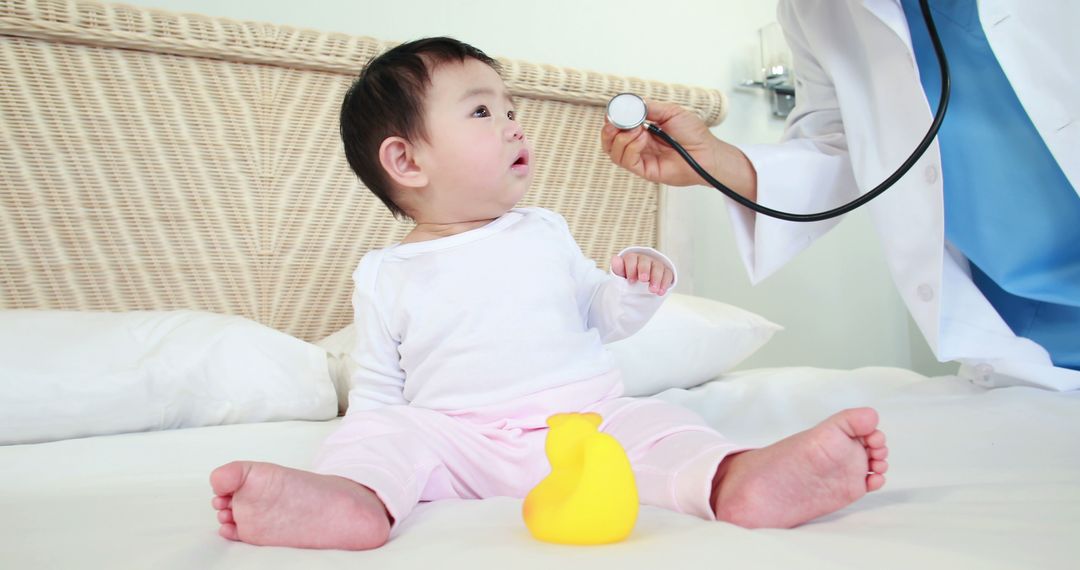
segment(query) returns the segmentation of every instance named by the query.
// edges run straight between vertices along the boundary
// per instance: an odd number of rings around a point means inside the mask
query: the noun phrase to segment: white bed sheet
[[[645,507],[629,540],[605,547],[568,547],[532,541],[520,520],[520,500],[450,501],[421,505],[382,549],[360,553],[255,547],[219,538],[207,478],[211,468],[233,459],[267,460],[302,468],[308,465],[317,446],[338,422],[291,422],[228,426],[112,436],[0,448],[0,568],[424,568],[673,568],[694,565],[721,565],[732,568],[1077,568],[1080,560],[1080,393],[1058,394],[1027,388],[982,389],[952,377],[930,379],[899,369],[881,368],[841,371],[802,368],[735,372],[694,390],[670,390],[661,396],[699,411],[724,433],[760,445],[804,428],[843,406],[872,405],[880,410],[891,453],[887,487],[843,510],[793,530],[748,530]]]

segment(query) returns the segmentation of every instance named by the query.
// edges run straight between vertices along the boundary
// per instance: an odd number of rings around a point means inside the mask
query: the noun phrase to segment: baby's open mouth
[[[527,166],[529,163],[529,151],[523,148],[518,153],[515,160],[512,165],[514,167],[523,166]]]

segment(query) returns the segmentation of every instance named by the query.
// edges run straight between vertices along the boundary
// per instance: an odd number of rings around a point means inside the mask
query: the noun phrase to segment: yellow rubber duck
[[[621,445],[610,435],[598,432],[602,417],[594,413],[566,413],[550,416],[546,422],[549,428],[545,448],[551,467],[551,473],[529,492],[523,503],[523,517],[527,527],[535,538],[548,542],[579,545],[603,544],[621,541],[629,535],[636,521],[639,504],[637,489],[629,460]]]

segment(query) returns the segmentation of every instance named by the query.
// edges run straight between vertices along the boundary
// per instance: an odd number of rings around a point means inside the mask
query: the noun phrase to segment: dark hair
[[[497,62],[477,48],[448,37],[435,37],[421,39],[401,44],[373,58],[365,67],[345,94],[340,113],[340,130],[346,157],[351,168],[365,185],[384,203],[397,218],[408,218],[407,214],[394,202],[390,194],[392,182],[380,164],[379,151],[382,142],[388,137],[399,136],[411,141],[425,138],[423,119],[425,95],[430,84],[432,70],[447,62],[465,62],[466,58],[476,59],[500,71]]]

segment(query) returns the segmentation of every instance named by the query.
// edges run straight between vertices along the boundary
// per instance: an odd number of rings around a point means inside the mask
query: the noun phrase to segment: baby
[[[522,497],[547,474],[545,418],[560,411],[597,412],[605,419],[600,428],[623,444],[632,464],[642,503],[748,527],[792,527],[843,507],[883,485],[887,451],[874,409],[843,410],[812,428],[763,448],[747,449],[729,441],[688,410],[654,398],[623,398],[620,373],[602,344],[632,335],[646,323],[676,284],[676,272],[668,258],[649,248],[631,247],[612,258],[609,274],[584,257],[561,215],[539,208],[514,208],[529,188],[532,172],[529,146],[495,62],[478,49],[449,38],[430,38],[399,45],[372,60],[346,94],[341,111],[341,131],[350,167],[396,216],[410,218],[416,225],[401,243],[365,254],[353,276],[357,366],[346,416],[321,449],[311,473],[273,464],[237,461],[218,467],[210,476],[222,537],[254,544],[312,548],[367,549],[380,547],[418,502],[449,498]]]

